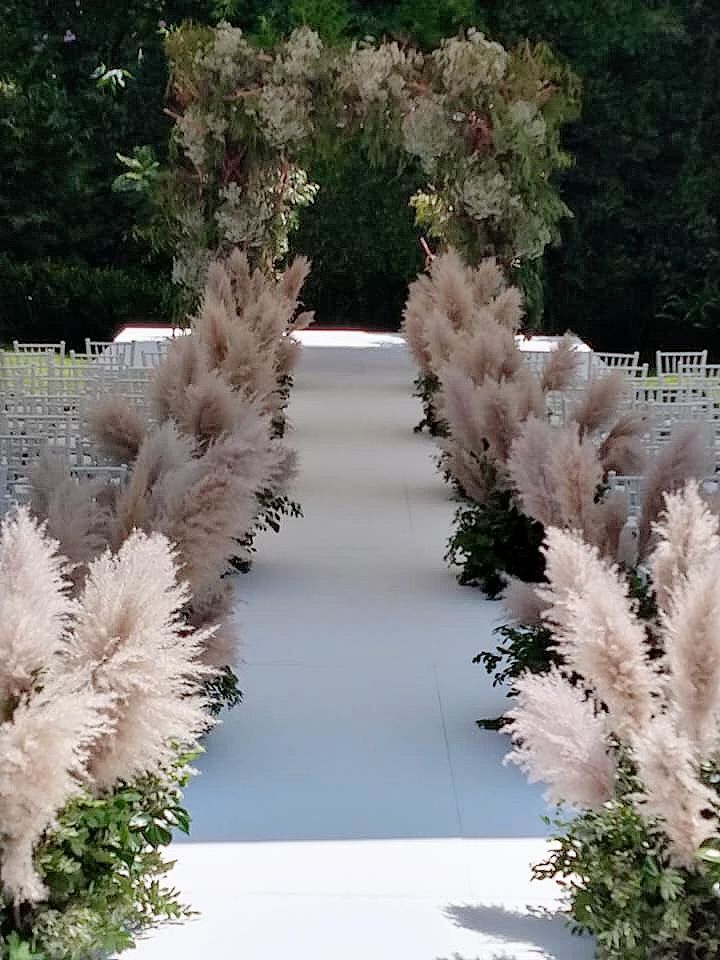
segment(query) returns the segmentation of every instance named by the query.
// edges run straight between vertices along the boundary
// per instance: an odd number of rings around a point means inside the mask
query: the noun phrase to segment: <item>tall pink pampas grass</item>
[[[167,355],[155,371],[149,387],[149,395],[154,418],[161,423],[176,416],[178,410],[183,408],[187,388],[197,380],[208,368],[207,361],[199,340],[195,335],[187,335],[178,338],[169,344]]]
[[[549,803],[564,803],[582,808],[599,809],[612,796],[615,770],[607,749],[607,729],[605,717],[596,710],[581,688],[573,688],[554,667],[546,674],[526,674],[514,683],[518,695],[517,704],[507,715],[512,721],[513,750],[507,755],[505,762],[511,762],[521,767],[527,775],[530,782],[543,782],[549,785],[545,797]]]
[[[640,475],[644,470],[647,458],[642,436],[644,428],[642,418],[636,414],[625,414],[617,419],[599,446],[598,453],[605,474],[613,471],[619,474],[630,475]]]
[[[506,282],[503,272],[494,257],[482,260],[472,273],[471,278],[474,300],[477,305],[486,305],[503,291]]]
[[[449,319],[456,330],[470,329],[473,323],[474,301],[471,272],[455,250],[451,249],[433,261],[430,270],[434,299],[437,306]]]
[[[112,540],[113,522],[113,507],[116,491],[101,479],[80,481],[68,476],[55,489],[47,506],[47,511],[44,516],[47,526],[47,533],[58,542],[62,554],[70,560],[73,566],[70,576],[75,584],[82,582],[86,572],[87,564],[105,550]]]
[[[173,421],[169,420],[149,434],[143,443],[128,482],[118,497],[113,524],[113,545],[118,548],[135,528],[146,529],[152,513],[150,497],[158,481],[167,473],[185,466],[195,455],[195,444],[193,438],[181,435]]]
[[[193,335],[198,336],[206,356],[209,368],[214,369],[221,366],[225,358],[232,333],[233,324],[237,323],[235,308],[231,285],[223,264],[217,260],[210,264],[206,285],[198,314],[193,323]]]
[[[676,428],[670,441],[650,465],[645,480],[641,515],[639,525],[640,538],[639,542],[640,552],[644,555],[648,550],[651,541],[652,527],[659,517],[663,508],[666,494],[678,491],[691,479],[701,479],[709,469],[709,455],[702,427],[694,424],[683,424]]]
[[[485,428],[486,424],[481,405],[480,389],[467,374],[449,365],[442,368],[440,375],[442,392],[440,406],[444,418],[449,423],[453,437],[467,450],[480,454],[484,451],[486,436]]]
[[[581,357],[577,349],[577,343],[573,335],[566,333],[559,342],[554,350],[550,352],[542,373],[541,384],[543,392],[558,391],[563,391],[571,387],[576,378]]]
[[[217,583],[226,570],[229,559],[238,554],[238,540],[242,540],[252,528],[258,508],[256,494],[277,462],[275,449],[268,445],[264,451],[251,450],[243,439],[231,437],[211,446],[203,457],[165,475],[155,489],[152,528],[161,531],[177,546],[182,575],[188,580],[194,593],[200,593]]]
[[[511,449],[508,465],[508,473],[525,513],[546,526],[556,525],[580,531],[593,543],[598,535],[598,511],[595,500],[602,473],[594,445],[581,441],[577,430],[572,424],[565,427],[555,427],[536,418],[530,418],[526,422]]]
[[[692,870],[698,869],[697,851],[704,842],[717,836],[719,826],[716,813],[718,795],[699,780],[695,746],[685,734],[679,731],[668,716],[655,717],[651,726],[640,731],[632,738],[633,752],[644,789],[636,799],[636,805],[643,816],[652,821],[657,819],[671,842],[671,855],[673,864]]]
[[[157,527],[177,545],[182,564],[181,570],[195,591],[201,591],[217,581],[227,569],[229,559],[240,553],[237,541],[243,539],[252,528],[257,510],[254,490],[248,490],[246,484],[238,484],[228,470],[219,470],[205,473],[182,495],[169,500],[157,516]]]
[[[430,359],[430,371],[436,374],[442,369],[458,346],[465,342],[467,335],[465,331],[458,331],[454,326],[448,315],[433,306],[426,314],[424,324],[424,337]]]
[[[17,904],[43,901],[48,895],[33,862],[34,848],[68,800],[83,789],[90,748],[97,736],[102,734],[106,725],[100,712],[107,704],[107,698],[87,687],[87,677],[58,677],[47,680],[42,690],[20,700],[10,720],[0,725],[0,820],[2,835],[0,850],[0,879],[4,891]],[[42,624],[43,612],[26,606],[28,620]],[[25,629],[32,633],[30,622]]]
[[[584,684],[607,709],[597,741],[614,752],[618,747],[627,751],[635,764],[639,787],[630,798],[653,832],[662,831],[668,840],[671,864],[693,871],[699,869],[698,848],[718,834],[718,797],[712,784],[706,785],[702,766],[716,757],[720,740],[720,543],[716,520],[708,513],[695,485],[688,485],[681,493],[668,496],[666,510],[655,531],[659,542],[650,563],[661,586],[662,607],[660,620],[661,660],[648,661],[645,627],[628,595],[628,584],[617,568],[600,558],[598,551],[575,536],[553,528],[547,532],[546,571],[549,585],[537,591],[550,606],[543,618],[552,625],[557,646],[568,670],[581,675]],[[559,698],[578,697],[589,710],[582,693],[575,692],[556,669],[549,678],[529,675],[517,684],[521,695],[513,713],[515,750],[509,758],[524,768],[532,779],[542,779],[551,784],[550,798],[593,807],[597,779],[594,766],[582,767],[599,753],[579,739],[570,742],[579,749],[564,765],[565,723],[590,731],[594,717],[584,720]],[[573,792],[563,778],[578,773],[581,790]]]
[[[507,466],[509,476],[513,487],[517,492],[524,511],[529,515],[547,527],[561,522],[556,497],[554,478],[550,465],[549,455],[555,436],[554,428],[546,421],[531,416],[526,422],[520,434],[512,446]]]
[[[720,553],[716,549],[712,558],[691,567],[685,576],[677,580],[662,621],[666,663],[670,671],[672,695],[679,727],[689,738],[700,756],[709,756],[718,748],[720,726]]]
[[[233,432],[239,416],[243,413],[244,403],[218,373],[206,371],[196,381],[186,389],[184,407],[178,411],[178,422],[183,432],[195,438],[200,448],[204,449],[213,441]]]
[[[432,369],[432,356],[427,342],[426,319],[429,312],[436,309],[434,304],[432,283],[429,277],[420,275],[410,286],[401,324],[401,332],[405,338],[412,357],[423,375],[428,375]]]
[[[625,377],[621,370],[606,375],[601,378],[592,381],[585,389],[579,402],[572,411],[571,418],[578,425],[581,437],[589,433],[593,433],[609,425],[612,419],[616,417],[625,391]]]
[[[444,468],[459,486],[465,495],[478,504],[485,504],[491,490],[491,484],[487,469],[474,455],[466,450],[459,444],[451,440],[442,440],[440,446],[443,452],[442,463]]]
[[[280,294],[288,300],[294,303],[298,300],[302,289],[309,275],[311,268],[311,263],[309,259],[303,256],[299,256],[294,258],[292,263],[285,270],[281,275],[279,280],[278,287]]]
[[[637,542],[637,527],[633,525],[632,532],[628,527],[629,516],[627,496],[620,489],[608,492],[596,506],[595,517],[596,543],[603,556],[614,559],[629,569],[634,569],[638,561]]]
[[[582,532],[586,539],[594,543],[598,534],[597,524],[598,516],[595,498],[602,479],[602,471],[595,448],[590,442],[583,442],[578,432],[570,425],[556,430],[549,460],[550,481],[553,485],[561,523],[565,527]]]
[[[91,565],[69,645],[69,663],[91,668],[93,688],[112,699],[106,714],[110,729],[94,743],[89,771],[100,789],[147,774],[157,774],[177,756],[178,747],[190,745],[209,728],[204,699],[199,691],[208,671],[197,662],[206,636],[186,629],[178,614],[191,597],[187,587],[177,583],[173,552],[167,540],[156,534],[150,537],[138,532],[130,537],[114,557],[108,552]]]
[[[29,505],[31,515],[42,521],[47,517],[50,502],[59,486],[65,482],[68,476],[66,460],[64,456],[53,451],[47,449],[27,471],[30,487],[30,498]]]
[[[524,315],[523,297],[521,291],[516,287],[508,287],[489,302],[489,308],[496,322],[502,327],[513,333],[519,329]]]
[[[481,384],[487,377],[499,380],[511,377],[522,367],[522,358],[511,332],[493,322],[487,326],[477,327],[474,332],[456,340],[448,357],[449,365],[465,372],[477,384]]]
[[[541,584],[528,583],[513,577],[508,577],[508,583],[502,596],[502,603],[505,611],[510,620],[519,624],[538,625],[543,623],[543,614],[547,607],[547,602],[542,599],[536,590]]]
[[[57,543],[47,539],[39,525],[32,519],[25,508],[5,517],[0,528],[0,705],[6,704],[31,688],[38,673],[49,663],[60,648],[62,635],[72,608],[64,578],[66,563],[57,552]]]
[[[238,658],[238,633],[234,615],[235,590],[232,580],[226,579],[202,592],[193,596],[192,603],[188,611],[188,624],[195,629],[203,631],[212,630],[204,641],[200,656],[201,663],[218,668],[235,665]]]
[[[668,609],[674,591],[680,587],[691,573],[704,568],[720,549],[720,531],[718,527],[718,518],[710,512],[701,497],[696,483],[690,481],[680,492],[667,494],[665,498],[665,507],[655,528],[657,544],[649,559],[650,571],[658,605],[664,612]]]
[[[659,679],[647,656],[644,628],[635,616],[629,599],[627,582],[618,578],[616,568],[600,557],[597,549],[584,542],[578,535],[553,528],[546,533],[546,576],[550,585],[538,591],[550,608],[545,614],[546,620],[552,625],[558,646],[569,667],[595,686],[599,697],[608,706],[610,727],[621,737],[646,730],[654,713],[654,697],[659,686]]]
[[[233,288],[232,271],[228,269],[227,261],[219,259],[214,259],[210,263],[208,268],[205,287],[201,304],[202,311],[208,301],[217,305],[229,321],[235,315],[237,303]]]
[[[516,409],[519,420],[523,422],[532,417],[544,418],[545,414],[545,397],[537,377],[526,366],[521,366],[512,376],[512,382],[515,388],[516,402]]]
[[[492,379],[488,379],[476,388],[476,404],[481,418],[483,435],[488,447],[488,452],[497,463],[504,465],[509,457],[513,442],[521,432],[522,426],[519,406],[523,395],[518,389],[517,384],[511,380],[496,381]]]
[[[267,410],[273,407],[273,395],[278,388],[277,353],[277,344],[264,349],[250,330],[241,326],[234,330],[228,345],[224,361],[219,366],[219,372],[231,387],[253,401],[259,401]]]
[[[208,369],[219,372],[231,387],[254,401],[259,401],[268,412],[280,413],[284,402],[277,392],[280,381],[290,373],[299,358],[300,344],[290,336],[294,332],[305,328],[313,322],[314,314],[309,311],[298,313],[300,291],[309,271],[309,261],[298,257],[276,281],[257,269],[251,272],[246,255],[236,249],[226,261],[216,260],[211,264],[201,305],[193,324],[193,332],[199,343]]]
[[[116,464],[129,464],[135,460],[147,432],[146,420],[137,407],[123,397],[110,395],[94,402],[88,414],[88,428],[101,456]]]

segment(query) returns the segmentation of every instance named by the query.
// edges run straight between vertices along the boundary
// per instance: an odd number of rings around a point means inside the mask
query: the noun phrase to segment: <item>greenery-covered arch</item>
[[[170,243],[174,257],[174,280],[193,291],[200,288],[209,258],[234,244],[243,247],[255,262],[270,267],[287,251],[287,239],[301,207],[311,202],[317,189],[307,175],[315,151],[332,147],[340,136],[363,134],[371,158],[393,153],[418,158],[428,183],[410,199],[418,222],[431,238],[456,246],[470,262],[494,254],[510,267],[536,262],[556,235],[558,221],[569,213],[552,184],[552,173],[570,162],[560,144],[560,125],[577,114],[579,95],[577,79],[544,45],[523,44],[511,52],[474,30],[446,40],[430,54],[395,43],[362,42],[345,47],[325,47],[315,31],[302,27],[270,51],[252,45],[240,30],[224,22],[215,28],[186,25],[172,32],[167,39],[170,74],[168,113],[174,118],[171,168],[156,181],[157,235]]]

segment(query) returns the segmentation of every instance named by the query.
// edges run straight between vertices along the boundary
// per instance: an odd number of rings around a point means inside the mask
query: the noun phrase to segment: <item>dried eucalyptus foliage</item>
[[[557,223],[568,212],[550,181],[553,171],[566,167],[569,161],[560,144],[560,127],[578,113],[578,80],[541,44],[524,44],[509,52],[474,30],[446,40],[429,54],[395,42],[353,44],[348,48],[326,47],[316,33],[304,26],[268,51],[258,48],[240,30],[221,22],[215,29],[190,24],[172,31],[165,42],[171,70],[168,111],[173,120],[173,167],[154,181],[157,218],[151,234],[156,243],[164,243],[174,255],[174,281],[199,292],[210,256],[237,244],[256,262],[269,266],[283,256],[299,209],[311,202],[317,189],[309,180],[305,165],[314,151],[361,130],[371,155],[392,151],[418,158],[429,181],[411,200],[418,221],[431,234],[455,245],[471,260],[488,255],[534,261],[557,234]]]

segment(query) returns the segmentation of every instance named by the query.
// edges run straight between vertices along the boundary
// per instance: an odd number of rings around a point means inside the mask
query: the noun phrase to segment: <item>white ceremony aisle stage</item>
[[[178,840],[171,852],[177,863],[172,879],[200,916],[183,925],[163,928],[138,944],[137,960],[526,960],[590,960],[590,943],[570,936],[561,920],[547,918],[557,895],[554,885],[530,881],[530,865],[545,853],[542,789],[528,786],[519,770],[502,765],[508,737],[478,730],[474,720],[502,712],[505,696],[471,658],[490,644],[501,610],[477,591],[459,587],[442,561],[454,506],[434,465],[434,445],[411,431],[420,416],[419,402],[411,397],[414,372],[399,336],[310,331],[292,395],[290,443],[301,453],[300,474],[292,495],[302,503],[305,519],[285,521],[280,533],[262,536],[253,572],[237,579],[241,686],[246,698],[212,734],[186,798],[193,818],[191,839]]]

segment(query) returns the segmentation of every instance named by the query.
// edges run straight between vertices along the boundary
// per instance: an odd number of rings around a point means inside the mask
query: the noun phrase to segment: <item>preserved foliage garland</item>
[[[570,163],[560,144],[560,126],[577,113],[579,94],[576,78],[542,45],[524,44],[509,52],[474,30],[447,40],[429,54],[399,43],[354,43],[349,49],[326,47],[315,32],[303,27],[269,50],[258,48],[238,29],[222,22],[216,29],[184,25],[167,38],[170,75],[168,112],[174,121],[171,169],[153,181],[157,214],[151,233],[156,243],[173,251],[173,279],[191,292],[198,290],[212,255],[239,244],[254,262],[269,267],[284,255],[299,209],[311,202],[317,189],[308,179],[307,166],[316,150],[361,130],[371,156],[408,155],[419,161],[428,183],[410,199],[418,221],[431,236],[453,244],[472,262],[491,254],[510,264],[535,261],[557,235],[557,224],[568,212],[551,182],[552,173]]]

